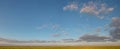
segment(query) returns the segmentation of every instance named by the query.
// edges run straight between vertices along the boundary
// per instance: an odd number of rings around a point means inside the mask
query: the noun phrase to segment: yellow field
[[[120,49],[120,46],[0,46],[0,49]]]

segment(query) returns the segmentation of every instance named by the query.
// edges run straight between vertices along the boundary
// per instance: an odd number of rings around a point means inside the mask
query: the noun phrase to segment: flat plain
[[[120,46],[0,46],[0,49],[120,49]]]

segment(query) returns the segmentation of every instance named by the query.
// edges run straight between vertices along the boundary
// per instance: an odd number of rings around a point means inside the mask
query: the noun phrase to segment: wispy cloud
[[[76,3],[72,3],[70,4],[69,4],[63,7],[63,10],[78,10],[78,5]]]
[[[105,3],[99,3],[91,1],[89,2],[83,3],[82,6],[78,6],[80,5],[76,3],[77,2],[71,3],[63,7],[63,10],[73,10],[71,11],[75,10],[73,11],[77,10],[75,11],[80,11],[80,13],[84,13],[93,15],[100,19],[104,19],[106,14],[108,14],[114,10],[114,7],[110,7]]]
[[[44,30],[48,29],[55,32],[52,34],[53,33],[49,34],[54,37],[59,37],[64,35],[68,35],[68,32],[64,30],[66,28],[62,28],[59,24],[44,24],[37,27],[38,30]],[[54,33],[57,32],[59,33]],[[56,32],[56,30],[57,30],[57,31]]]
[[[84,12],[85,13],[89,13],[93,14],[98,15],[98,12],[96,10],[96,5],[92,2],[88,2],[90,3],[85,4],[87,3],[84,3],[82,9],[81,7],[80,13]]]
[[[106,7],[108,6],[104,3],[99,4],[91,1],[92,2],[84,3],[82,8],[80,9],[80,13],[86,13],[94,15],[99,18],[102,19],[103,19],[105,14],[109,14],[108,13],[113,11],[115,9],[112,7]],[[102,16],[101,17],[101,15],[102,15]]]
[[[55,29],[59,29],[60,27],[61,26],[57,24],[53,24],[52,23],[51,28],[55,30]]]
[[[60,37],[62,35],[57,33],[56,34],[52,34],[53,37]]]
[[[39,30],[49,27],[48,26],[47,24],[42,24],[44,25],[41,25],[37,27],[35,27]]]
[[[61,32],[65,35],[68,35],[68,32],[64,31]]]
[[[43,24],[35,28],[39,29],[37,30],[46,29],[51,29],[56,30],[54,29],[59,29],[60,25],[58,24]]]

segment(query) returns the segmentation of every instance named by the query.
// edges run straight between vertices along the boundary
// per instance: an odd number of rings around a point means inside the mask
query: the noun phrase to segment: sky
[[[5,38],[21,40],[53,40],[70,39],[77,39],[81,36],[85,34],[97,34],[107,36],[109,36],[109,30],[105,31],[105,26],[109,26],[107,25],[110,24],[112,17],[120,17],[120,1],[118,0],[0,0],[0,36],[1,38]]]

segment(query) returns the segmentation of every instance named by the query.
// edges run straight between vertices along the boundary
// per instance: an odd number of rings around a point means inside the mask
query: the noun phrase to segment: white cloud
[[[92,2],[87,2],[89,3],[84,3],[82,8],[80,9],[80,13],[86,13],[94,15],[101,19],[103,19],[105,14],[109,14],[108,13],[113,11],[115,9],[112,7],[107,7],[106,4],[99,4]],[[102,15],[102,16],[101,17],[101,15]]]
[[[114,10],[114,7],[108,7],[107,4],[103,3],[99,3],[90,1],[91,2],[83,3],[83,6],[81,8],[77,2],[75,2],[71,3],[63,7],[63,10],[67,10],[74,11],[72,10],[76,11],[80,11],[80,13],[85,13],[93,15],[100,19],[104,19],[106,14],[108,14]],[[80,8],[80,9],[79,10],[79,8]]]
[[[89,4],[84,3],[86,4],[83,4],[83,6],[80,11],[80,13],[85,12],[83,13],[88,13],[98,15],[99,14],[96,9],[96,5],[92,2],[87,3]]]
[[[108,11],[113,11],[115,9],[113,8],[109,8]]]
[[[63,10],[77,10],[78,9],[78,5],[74,3],[70,3],[72,4],[69,4],[63,7]]]
[[[100,7],[100,9],[98,9],[99,14],[100,13],[108,13],[114,10],[114,8],[112,7],[107,7],[106,4],[101,4]]]
[[[104,19],[106,17],[104,16],[95,16],[100,19]]]

